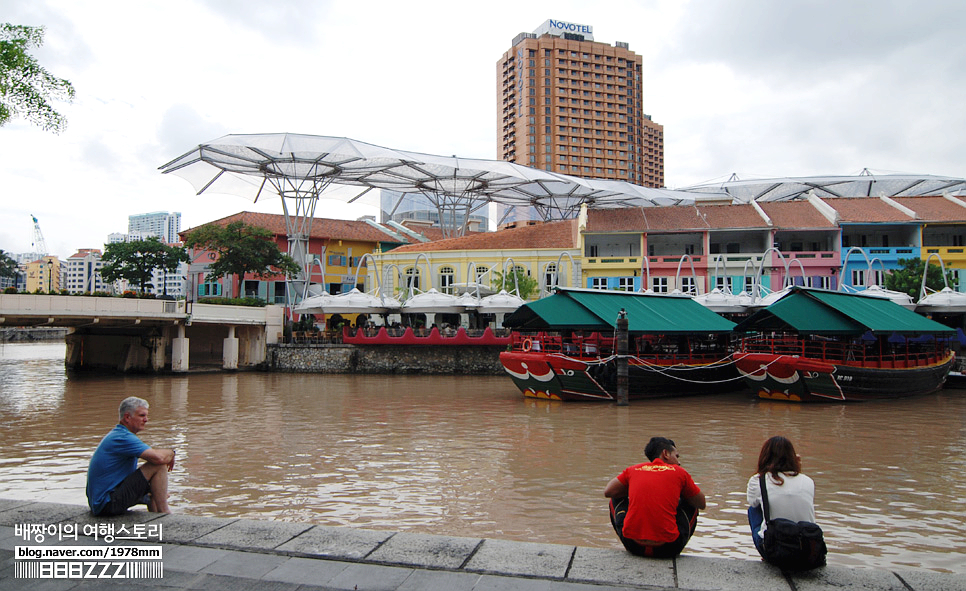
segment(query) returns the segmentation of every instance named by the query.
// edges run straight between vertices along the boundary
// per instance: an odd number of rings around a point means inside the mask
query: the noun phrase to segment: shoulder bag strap
[[[759,474],[759,478],[760,488],[762,499],[763,516],[766,523],[770,520],[769,517],[769,507],[765,474]]]

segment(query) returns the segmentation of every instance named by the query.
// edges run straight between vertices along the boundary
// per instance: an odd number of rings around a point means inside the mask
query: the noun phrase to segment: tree
[[[239,279],[239,285],[246,274],[250,273],[257,277],[268,277],[278,275],[294,276],[301,272],[301,268],[293,258],[280,251],[271,231],[236,220],[225,226],[210,224],[198,228],[187,235],[185,241],[186,247],[207,250],[218,254],[218,259],[210,265],[209,276],[214,279],[235,274]],[[233,292],[233,296],[237,297],[237,292]]]
[[[148,239],[108,244],[101,259],[105,263],[100,272],[102,276],[108,283],[123,279],[139,286],[139,292],[144,293],[153,276],[155,269],[175,270],[179,263],[190,261],[188,254],[184,247],[166,245],[157,236],[152,236]]]
[[[50,100],[60,100],[73,101],[75,89],[68,80],[56,78],[45,70],[27,50],[32,47],[39,47],[43,44],[44,28],[4,23],[0,25],[0,127],[14,117],[22,117],[45,130],[60,133],[66,126],[66,119],[51,106]]]
[[[0,277],[4,277],[13,278],[17,276],[19,272],[19,267],[15,260],[10,257],[6,252],[0,249]]]
[[[506,274],[505,282],[503,275],[500,271],[492,271],[491,287],[496,290],[506,289],[509,293],[518,289],[518,296],[525,300],[538,291],[538,285],[537,280],[528,275],[524,269],[520,267],[516,267],[510,272]]]
[[[903,267],[885,275],[885,285],[887,289],[909,294],[915,300],[919,300],[926,260],[921,259],[899,259],[898,263]],[[946,284],[943,279],[941,267],[930,263],[926,278],[926,287],[930,290],[939,292]],[[956,287],[956,282],[951,271],[947,271],[947,281],[950,287]]]

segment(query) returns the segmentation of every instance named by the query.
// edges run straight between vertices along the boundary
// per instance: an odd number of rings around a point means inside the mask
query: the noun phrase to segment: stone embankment
[[[669,590],[802,591],[833,589],[908,591],[966,590],[966,575],[909,569],[893,570],[830,566],[801,574],[789,574],[762,562],[686,555],[673,559],[648,559],[635,557],[621,549],[607,549],[314,525],[307,523],[157,514],[136,511],[114,518],[93,518],[85,506],[0,499],[0,589],[232,589],[269,589],[275,591],[395,591],[431,589],[461,591],[597,591],[627,589]],[[141,551],[160,548],[163,574],[152,568],[154,577],[125,581],[67,578],[52,580],[17,577],[29,571],[25,565],[42,559],[16,558],[16,548],[32,547],[31,553],[50,546],[64,553],[67,546],[133,547]],[[75,539],[49,534],[41,541],[24,538],[23,524],[74,527],[78,529],[119,532],[123,524],[128,536],[144,531],[141,540],[97,539],[80,535]]]
[[[404,346],[380,345],[369,346],[351,345],[281,345],[269,345],[268,357],[270,370],[284,372],[382,374],[429,374],[452,375],[456,374],[499,375],[505,373],[499,362],[499,354],[504,348],[497,346]]]

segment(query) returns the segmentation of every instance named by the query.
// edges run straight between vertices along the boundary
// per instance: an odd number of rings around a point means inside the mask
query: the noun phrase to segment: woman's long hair
[[[782,436],[773,436],[763,444],[758,461],[758,474],[770,473],[780,486],[784,481],[781,474],[785,473],[791,476],[799,474],[801,470],[801,462],[790,440]]]

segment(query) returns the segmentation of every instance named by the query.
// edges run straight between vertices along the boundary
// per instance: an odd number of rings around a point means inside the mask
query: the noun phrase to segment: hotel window
[[[826,276],[814,276],[810,278],[811,283],[811,287],[815,288],[824,289],[831,289],[831,284],[830,277]]]
[[[593,289],[606,290],[608,287],[608,278],[604,277],[592,277],[591,280],[591,288]]]
[[[728,277],[715,277],[715,288],[716,288],[722,291],[727,291],[727,285]]]
[[[441,293],[453,294],[454,272],[454,268],[446,266],[439,269],[439,281],[438,281]]]
[[[754,277],[745,277],[744,282],[743,291],[748,294],[752,293],[754,286]]]
[[[668,293],[668,277],[653,277],[652,280],[652,290],[656,293]]]
[[[634,291],[634,277],[618,277],[618,289],[623,291],[630,292]]]
[[[852,270],[852,286],[865,286],[865,270]]]

